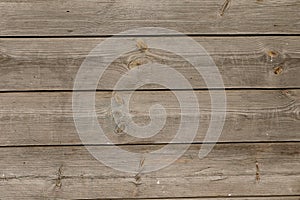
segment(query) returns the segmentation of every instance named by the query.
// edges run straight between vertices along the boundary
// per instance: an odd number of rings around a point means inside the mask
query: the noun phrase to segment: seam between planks
[[[259,195],[245,196],[241,195],[233,196],[204,196],[186,197],[166,197],[162,198],[156,197],[150,198],[152,197],[146,198],[97,198],[97,199],[98,200],[122,200],[132,200],[136,199],[147,200],[157,200],[162,199],[160,200],[177,199],[213,199],[228,198],[232,199],[237,198],[275,198],[294,197],[300,197],[300,194],[295,194],[297,195]],[[87,200],[96,200],[96,199],[86,199]],[[76,200],[80,200],[78,199],[73,199]]]
[[[53,89],[49,90],[1,90],[0,88],[0,93],[32,93],[36,92],[41,93],[53,93],[57,92],[58,93],[63,92],[67,93],[68,92],[105,92],[124,91],[145,91],[143,92],[152,91],[199,91],[206,91],[210,90],[214,91],[223,90],[230,91],[249,90],[247,91],[254,90],[262,91],[267,90],[272,90],[276,91],[285,90],[300,90],[300,87],[285,87],[283,88],[203,88],[183,89],[150,89],[152,88],[146,89],[142,89],[130,90],[132,89],[124,90],[114,90],[110,89],[104,90],[106,89],[86,90],[57,90]]]
[[[39,144],[33,145],[35,144],[29,145],[31,144],[25,145],[1,145],[0,148],[22,148],[26,147],[30,148],[35,147],[74,147],[93,146],[142,146],[151,146],[156,145],[154,146],[174,145],[182,145],[186,144],[195,145],[209,144],[224,145],[228,145],[247,144],[288,144],[286,143],[296,144],[300,143],[300,140],[293,140],[291,141],[248,141],[228,142],[219,142],[213,143],[215,142],[202,142],[182,143],[134,143],[114,144]]]
[[[264,34],[171,34],[143,35],[123,35],[119,34],[113,35],[39,35],[22,35],[16,36],[8,35],[10,36],[0,35],[0,39],[3,38],[51,38],[101,38],[106,38],[114,36],[115,37],[121,37],[119,38],[126,37],[176,37],[187,37],[185,36],[194,37],[274,37],[285,36],[296,37],[300,36],[300,34],[287,33],[277,34],[271,34],[268,33]]]

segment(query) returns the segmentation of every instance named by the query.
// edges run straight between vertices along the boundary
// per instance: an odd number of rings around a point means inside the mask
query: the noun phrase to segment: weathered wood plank
[[[246,197],[240,198],[232,197],[234,198],[228,197],[218,198],[214,197],[200,198],[180,198],[180,200],[196,200],[194,199],[201,200],[225,200],[223,199],[230,200],[299,200],[300,198],[299,196],[284,196],[274,197],[270,197],[264,196],[266,197]],[[178,198],[166,198],[168,199],[158,198],[161,200],[178,200]],[[152,200],[150,199],[144,199],[147,200]]]
[[[72,109],[72,92],[57,92],[41,93],[32,92],[20,93],[0,93],[0,142],[2,146],[16,145],[65,144],[81,144],[74,125]],[[300,115],[300,90],[236,90],[231,91],[226,91],[227,97],[227,112],[225,124],[219,142],[270,141],[300,141],[299,123]],[[152,137],[143,139],[134,137],[124,133],[119,133],[116,130],[117,125],[113,117],[111,110],[111,98],[115,98],[116,94],[121,100],[125,92],[120,92],[112,94],[111,92],[96,92],[96,111],[98,116],[98,120],[104,132],[112,142],[117,144],[140,143],[166,143],[170,142],[177,132],[180,122],[181,111],[177,100],[171,91],[136,91],[133,95],[130,101],[130,111],[133,116],[133,121],[140,125],[147,125],[150,121],[149,114],[149,110],[152,105],[161,104],[167,110],[166,123],[159,133]],[[210,120],[211,114],[210,96],[208,91],[194,91],[199,101],[200,117],[200,125],[194,142],[202,142],[206,134]],[[183,95],[187,94],[191,91],[179,91]],[[215,111],[223,112],[220,108],[216,106]],[[189,118],[195,115],[192,112],[187,114]],[[183,102],[189,102],[189,99],[184,99]],[[81,108],[84,113],[85,108]]]
[[[300,72],[299,68],[300,52],[300,37],[237,37],[233,38],[221,37],[194,37],[194,39],[205,48],[216,64],[219,70],[226,88],[294,88],[300,86]],[[0,91],[21,90],[72,90],[77,71],[88,54],[96,45],[103,41],[103,39],[45,39],[0,39]],[[188,79],[193,88],[207,88],[207,86],[197,71],[183,59],[165,52],[161,52],[153,51],[154,55],[143,57],[140,51],[135,51],[119,58],[108,68],[99,83],[98,89],[112,89],[119,78],[127,72],[135,59],[140,59],[139,62],[151,62],[165,64],[175,69]],[[196,55],[195,52],[189,52],[183,47],[182,54],[191,56]],[[148,85],[143,88],[152,88],[161,89],[161,85]],[[107,56],[110,57],[110,50],[107,50]],[[135,37],[132,41],[137,42]],[[181,38],[174,38],[175,41]],[[142,39],[146,41],[147,37]],[[276,67],[280,69],[276,71]]]
[[[26,198],[63,198],[67,199],[82,198],[138,198],[193,197],[217,196],[226,197],[244,196],[293,195],[299,195],[300,191],[300,161],[299,143],[279,143],[277,144],[217,144],[209,155],[201,160],[197,157],[200,145],[192,145],[184,155],[171,165],[161,170],[152,173],[142,174],[139,184],[135,184],[135,175],[117,171],[105,166],[93,158],[84,147],[37,147],[1,148],[0,155],[1,175],[0,188],[1,196],[5,199],[21,197]],[[131,146],[123,147],[135,152],[151,151],[158,147],[149,145],[143,146]],[[111,160],[120,160],[118,155],[112,153]],[[99,146],[94,148],[109,150],[110,146]],[[152,164],[145,156],[145,167]],[[174,149],[180,145],[173,145]],[[259,165],[259,171],[256,170]],[[259,173],[259,181],[257,177]]]
[[[12,0],[13,1],[1,0],[0,5],[0,35],[5,36],[17,36],[32,35],[37,36],[44,35],[61,35],[65,36],[74,35],[111,35],[129,29],[141,27],[163,27],[173,29],[188,34],[228,34],[245,33],[250,34],[273,33],[299,33],[300,28],[299,23],[299,1],[295,0],[259,1],[250,1],[246,0],[230,1],[228,7],[222,12],[222,8],[226,1],[222,0],[185,1],[177,0],[165,0],[161,1],[149,0],[116,0],[96,1],[92,0],[83,2],[79,0],[56,1]]]

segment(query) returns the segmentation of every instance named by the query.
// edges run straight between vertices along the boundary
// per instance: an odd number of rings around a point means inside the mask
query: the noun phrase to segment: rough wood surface
[[[242,197],[238,198],[234,197],[227,197],[219,198],[213,197],[201,198],[180,198],[180,200],[212,200],[225,200],[223,199],[230,200],[299,200],[300,198],[300,196],[288,196],[270,197],[265,196],[263,197]],[[169,199],[159,198],[162,200],[178,200],[178,198],[167,198]],[[144,199],[147,200],[154,200],[152,199]]]
[[[232,38],[222,37],[193,37],[197,42],[205,48],[208,53],[213,59],[221,74],[226,88],[294,88],[300,86],[300,72],[299,68],[300,50],[300,37],[236,37]],[[77,38],[65,39],[54,38],[50,39],[42,38],[44,39],[0,39],[0,91],[20,90],[72,90],[76,73],[89,52],[99,44],[104,39],[81,39]],[[112,89],[119,78],[131,68],[130,63],[134,63],[135,59],[145,59],[137,62],[151,62],[165,64],[177,70],[188,79],[193,88],[207,88],[205,83],[197,71],[185,61],[177,56],[163,52],[154,51],[152,56],[146,56],[146,58],[138,51],[134,51],[121,57],[111,64],[100,81],[97,89]],[[163,88],[158,85],[149,85],[143,88],[149,88],[156,89]],[[187,52],[183,49],[182,54],[196,56],[195,52]],[[109,49],[106,56],[110,56]],[[174,38],[174,40],[180,40],[180,38]],[[137,42],[135,37],[132,41]],[[147,41],[147,37],[142,39]]]
[[[194,199],[235,200],[300,200],[300,72],[299,68],[300,58],[300,0],[294,0],[184,0],[63,0],[0,0],[0,200],[33,199],[174,199],[190,200]],[[207,157],[199,159],[199,150],[209,144],[202,144],[212,115],[211,111],[226,112],[218,105],[212,110],[208,87],[196,70],[181,57],[166,51],[150,48],[149,37],[142,36],[133,38],[118,36],[123,44],[128,38],[137,48],[122,55],[110,65],[97,86],[95,107],[98,121],[107,136],[113,144],[90,142],[89,149],[97,150],[106,155],[119,166],[132,166],[141,173],[128,173],[117,171],[96,160],[82,144],[75,127],[72,109],[72,91],[77,71],[91,50],[110,36],[126,30],[141,27],[165,27],[189,35],[203,47],[213,59],[221,74],[226,89],[227,105],[225,125],[219,140]],[[150,121],[149,112],[151,105],[160,104],[166,109],[166,125],[153,137],[142,139],[126,134],[127,123],[120,124],[113,116],[123,116],[122,112],[112,114],[111,99],[122,105],[124,101],[125,91],[111,92],[119,78],[134,68],[147,63],[157,63],[170,66],[186,77],[195,91],[184,88],[176,91],[184,96],[183,100],[188,110],[183,121],[192,126],[195,106],[191,104],[186,94],[194,92],[199,100],[200,124],[194,142],[180,158],[166,168],[150,173],[143,173],[149,167],[173,158],[186,142],[171,143],[181,122],[182,111],[174,94],[157,84],[147,85],[135,92],[130,101],[130,113],[137,125],[147,125]],[[205,61],[205,55],[194,49],[180,48],[181,54],[200,59],[197,64],[205,71],[213,66]],[[182,36],[167,35],[160,32],[152,32],[150,38],[159,38],[162,42],[182,40]],[[114,147],[141,154],[141,159],[132,160],[126,155],[113,152]],[[168,144],[171,151],[160,154],[159,160],[151,160],[148,153],[159,149]],[[103,56],[110,57],[116,45],[110,45]],[[154,116],[163,121],[162,112],[154,112]],[[82,104],[79,111],[86,112],[86,104]],[[156,111],[162,111],[162,107],[156,107]],[[223,91],[214,90],[217,94]],[[166,78],[159,74],[160,79]],[[138,43],[139,38],[144,42]]]
[[[163,27],[173,29],[188,34],[237,34],[289,33],[299,33],[300,28],[299,23],[299,1],[295,0],[279,0],[273,1],[257,0],[253,1],[245,0],[234,1],[220,0],[187,1],[175,0],[165,0],[161,1],[149,0],[110,0],[100,1],[90,0],[83,3],[79,0],[69,0],[65,1],[57,0],[51,1],[41,0],[37,1],[33,0],[0,0],[0,36],[26,36],[31,35],[38,36],[61,35],[65,36],[74,35],[109,35],[130,29],[140,27]]]
[[[0,142],[2,146],[16,145],[65,144],[80,144],[73,120],[72,105],[72,92],[45,92],[41,93],[31,92],[21,93],[0,93],[0,130],[2,134],[0,136]],[[226,91],[227,97],[227,114],[225,123],[222,134],[219,141],[224,142],[274,141],[300,141],[299,125],[300,115],[300,90],[238,90],[236,91]],[[144,139],[139,139],[124,133],[117,134],[116,129],[117,125],[111,111],[111,99],[117,95],[119,99],[123,99],[124,91],[115,93],[109,92],[96,92],[96,110],[99,122],[105,134],[109,137],[112,142],[117,144],[140,143],[159,143],[170,142],[177,132],[180,122],[180,107],[175,95],[170,91],[135,91],[130,101],[130,112],[133,116],[133,121],[140,125],[145,125],[150,122],[149,113],[150,107],[155,104],[161,104],[166,110],[167,116],[165,125],[158,134],[152,137]],[[210,119],[211,114],[210,97],[208,91],[194,91],[199,100],[200,112],[200,127],[194,142],[202,142],[206,133]],[[214,111],[223,112],[218,106]],[[184,95],[191,91],[179,91]],[[195,116],[191,111],[189,118]],[[83,112],[87,110],[83,107],[81,109]],[[182,101],[189,101],[189,98]]]
[[[260,195],[300,195],[300,160],[299,143],[270,144],[217,144],[207,157],[201,160],[197,157],[200,145],[192,145],[184,155],[171,165],[161,170],[147,174],[142,173],[137,185],[135,174],[131,174],[117,171],[105,166],[91,156],[84,147],[37,147],[1,148],[0,154],[1,176],[0,186],[1,196],[5,199],[14,197],[33,198],[63,198],[67,199],[74,198],[138,198],[175,197],[220,196],[226,197]],[[150,152],[158,146],[153,145],[135,146],[130,145],[121,147],[134,152]],[[111,160],[123,159],[112,153]],[[94,148],[109,150],[109,146],[99,146]],[[147,162],[147,154],[145,154],[145,167],[154,163]],[[259,168],[259,180],[257,176],[257,164]],[[172,147],[177,148],[178,144]]]

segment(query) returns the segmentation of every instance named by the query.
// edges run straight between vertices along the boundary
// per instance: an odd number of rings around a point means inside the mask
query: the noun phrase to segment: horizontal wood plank
[[[2,134],[0,136],[0,142],[1,146],[19,145],[44,145],[67,144],[81,144],[74,124],[72,108],[72,92],[46,92],[40,93],[32,92],[20,93],[0,93],[0,130]],[[226,91],[227,99],[227,108],[225,122],[219,142],[240,142],[263,141],[300,141],[299,123],[300,117],[300,90],[236,90],[231,91]],[[175,137],[180,123],[190,123],[192,128],[195,122],[189,122],[195,115],[192,106],[187,114],[187,118],[181,121],[181,110],[176,96],[170,91],[135,91],[130,101],[130,112],[135,123],[142,126],[150,123],[149,112],[151,105],[160,104],[166,109],[166,121],[165,125],[161,127],[153,137],[145,138],[137,138],[130,135],[125,132],[119,131],[118,126],[120,122],[118,117],[126,113],[112,114],[111,99],[117,98],[122,101],[125,91],[115,93],[109,92],[96,92],[96,111],[99,124],[108,138],[115,144],[152,143],[168,143]],[[200,114],[200,124],[194,142],[202,142],[206,134],[210,120],[212,110],[210,100],[210,96],[208,91],[194,91],[198,99]],[[213,111],[220,112],[224,112],[223,108],[218,104]],[[152,115],[158,119],[162,119],[165,117],[157,112]],[[184,96],[192,91],[178,91]],[[125,129],[128,125],[126,121],[120,128]],[[85,107],[79,107],[83,113],[87,111]],[[189,99],[183,99],[182,102],[186,102],[189,106]],[[163,108],[157,108],[158,111]]]
[[[227,197],[219,198],[215,197],[199,198],[200,197],[192,198],[180,198],[180,200],[214,200],[225,200],[223,199],[230,200],[299,200],[300,198],[300,196],[288,196],[270,197],[265,196],[263,197],[237,197]],[[168,198],[166,199],[162,198],[158,198],[161,200],[178,200],[178,198]],[[152,200],[150,199],[144,199],[147,200]]]
[[[91,156],[84,147],[37,147],[1,148],[0,155],[1,172],[0,191],[3,199],[18,198],[62,198],[66,199],[95,198],[154,198],[177,197],[196,197],[219,196],[224,197],[286,195],[299,195],[300,191],[299,185],[300,181],[300,160],[299,143],[283,143],[281,144],[217,144],[207,157],[201,160],[197,157],[200,145],[193,145],[176,162],[161,170],[147,174],[141,173],[138,185],[134,174],[117,171],[105,166]],[[143,145],[123,147],[132,152],[152,151],[156,146]],[[120,160],[119,155],[111,153],[111,160]],[[145,154],[145,168],[152,164]],[[99,150],[108,150],[113,147],[98,146]],[[179,144],[172,147],[177,149]],[[164,159],[170,155],[166,154]],[[130,163],[130,159],[125,162]]]
[[[300,86],[300,72],[299,68],[300,52],[300,37],[237,37],[233,38],[221,37],[193,37],[199,44],[203,46],[214,61],[221,75],[226,88],[296,88]],[[69,39],[44,39],[0,39],[0,91],[45,90],[72,90],[77,72],[82,63],[92,49],[105,39],[78,39],[73,38]],[[194,89],[199,89],[208,87],[199,73],[192,65],[188,63],[178,56],[164,51],[153,50],[149,50],[151,55],[146,55],[138,50],[136,50],[122,56],[110,65],[102,76],[97,88],[101,90],[106,90],[113,89],[118,80],[133,67],[138,67],[138,64],[157,63],[167,65],[175,69],[185,77],[190,83]],[[191,52],[182,47],[181,53],[192,57],[197,56],[197,52]],[[160,85],[146,85],[143,89],[159,89],[164,88]],[[111,53],[116,47],[111,47],[105,56],[109,57]],[[137,38],[131,38],[132,42],[136,43]],[[175,42],[181,38],[173,38]],[[146,42],[148,38],[141,38]],[[197,67],[202,66],[199,62]],[[165,38],[160,38],[163,42]],[[206,59],[205,54],[202,59]]]
[[[62,36],[79,35],[110,35],[129,29],[143,27],[163,27],[173,29],[186,34],[251,34],[278,33],[299,34],[300,27],[299,23],[299,0],[254,1],[242,0],[235,1],[215,0],[207,0],[199,1],[191,0],[187,1],[175,0],[165,0],[161,1],[149,0],[109,0],[101,1],[91,0],[87,1],[73,0],[62,1],[58,0],[50,1],[41,0],[37,1],[31,0],[0,0],[0,36],[49,36],[58,35]]]

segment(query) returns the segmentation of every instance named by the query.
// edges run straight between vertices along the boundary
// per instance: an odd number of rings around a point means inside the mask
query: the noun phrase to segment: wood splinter
[[[143,158],[140,160],[139,166],[139,170],[137,174],[136,174],[134,178],[135,178],[135,181],[133,183],[136,185],[140,185],[142,184],[141,179],[141,174],[143,170],[144,166],[145,157],[141,157]]]
[[[58,172],[57,176],[58,176],[56,180],[56,185],[55,183],[56,187],[61,188],[62,186],[62,181],[61,183],[62,177],[62,171],[63,165],[61,165],[58,170]]]
[[[226,13],[225,12],[228,8],[231,0],[225,0],[220,10],[220,14],[219,12],[220,16],[222,16]]]
[[[256,181],[259,182],[260,180],[260,171],[258,161],[256,161]]]

